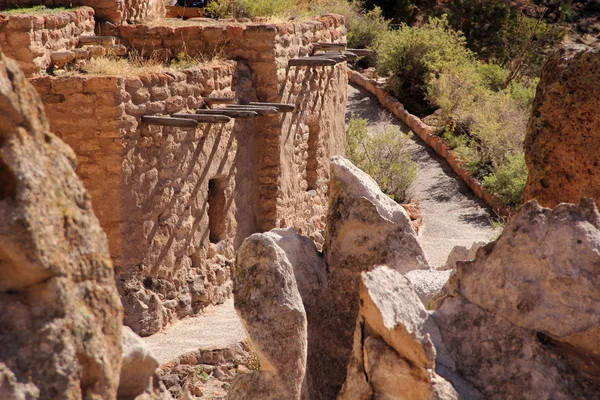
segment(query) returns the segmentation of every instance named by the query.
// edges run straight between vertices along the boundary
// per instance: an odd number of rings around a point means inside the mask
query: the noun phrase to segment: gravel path
[[[177,322],[166,330],[143,339],[158,360],[162,364],[175,358],[182,354],[202,348],[218,346],[225,346],[242,341],[247,338],[241,323],[235,311],[232,298],[222,305],[214,307],[208,307],[203,315],[187,319]]]
[[[448,255],[454,246],[459,245],[470,247],[474,241],[488,241],[494,234],[490,221],[490,210],[483,202],[479,200],[452,170],[449,165],[415,135],[410,143],[410,150],[419,167],[416,178],[410,190],[411,197],[420,202],[423,214],[423,228],[419,236],[419,240],[432,266],[437,267],[445,264]],[[348,104],[346,116],[347,121],[352,115],[368,119],[370,130],[388,119],[392,124],[399,126],[403,133],[411,130],[382,108],[375,97],[362,88],[348,85]]]

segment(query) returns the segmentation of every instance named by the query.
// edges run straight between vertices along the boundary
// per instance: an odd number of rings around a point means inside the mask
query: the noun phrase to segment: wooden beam
[[[193,128],[197,127],[198,123],[197,121],[191,119],[179,118],[175,118],[163,116],[142,116],[141,121],[142,123],[155,125],[168,126],[178,127]]]
[[[278,108],[272,107],[249,106],[247,105],[230,105],[225,108],[228,109],[241,110],[254,111],[258,113],[260,115],[276,115],[280,112]]]
[[[294,58],[289,60],[288,66],[332,66],[336,64],[335,60],[325,58],[317,57],[303,57],[301,58]]]
[[[375,53],[373,50],[365,49],[347,49],[347,51],[353,53],[358,56],[361,57],[375,55]]]
[[[196,110],[196,114],[203,115],[223,115],[228,116],[232,118],[250,118],[257,117],[258,113],[254,111],[238,110],[221,108],[219,109],[202,109]]]
[[[233,104],[237,103],[237,99],[233,98],[212,98],[202,97],[203,101],[210,106],[211,106],[215,104]]]
[[[84,36],[79,36],[78,41],[79,39],[79,44],[84,45],[88,44],[109,45],[114,45],[116,42],[117,37],[111,36],[94,36],[82,35]]]
[[[320,53],[313,55],[312,55],[308,57],[315,58],[324,58],[333,60],[337,63],[346,61],[347,59],[345,55],[341,53],[325,52],[324,53]]]
[[[317,43],[313,43],[313,50],[333,50],[342,51],[346,50],[346,44],[344,43],[339,43],[319,42],[315,42]]]
[[[295,110],[295,106],[290,104],[278,103],[269,103],[253,102],[249,102],[248,105],[255,106],[265,106],[278,108],[281,112],[291,112]]]
[[[354,53],[349,51],[346,51],[342,53],[346,58],[347,61],[355,61],[358,57],[358,55]]]
[[[174,114],[173,117],[180,118],[191,119],[196,121],[200,123],[225,123],[230,122],[231,118],[225,115],[210,115],[190,114],[186,114],[181,113],[177,114]]]

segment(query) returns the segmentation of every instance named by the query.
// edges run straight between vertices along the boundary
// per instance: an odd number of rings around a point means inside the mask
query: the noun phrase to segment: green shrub
[[[370,134],[367,129],[367,119],[352,118],[348,123],[346,151],[347,156],[354,164],[372,177],[379,185],[382,191],[398,202],[408,201],[408,189],[416,177],[417,167],[416,163],[411,159],[411,155],[407,148],[407,144],[410,139],[410,135],[403,134],[397,126],[386,123],[378,127]]]
[[[388,88],[397,98],[416,113],[427,109],[427,104],[422,101],[427,93],[427,86],[431,80],[444,71],[451,71],[459,69],[473,69],[474,61],[473,53],[466,48],[464,37],[450,28],[445,17],[440,18],[430,18],[428,22],[421,27],[410,27],[403,24],[398,30],[382,32],[378,37],[374,45],[378,55],[377,70],[381,76],[389,75]]]
[[[521,152],[509,156],[505,163],[494,167],[492,173],[484,178],[482,183],[485,188],[492,192],[496,193],[501,201],[505,204],[514,207],[520,205],[522,201],[523,190],[527,181],[528,173],[524,158],[524,154]]]

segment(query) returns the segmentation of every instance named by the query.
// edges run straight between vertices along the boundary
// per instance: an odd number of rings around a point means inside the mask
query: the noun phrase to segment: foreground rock
[[[558,399],[594,399],[600,392],[600,228],[600,217],[592,199],[586,199],[578,205],[561,204],[553,210],[541,208],[534,202],[526,203],[511,220],[498,240],[484,247],[473,262],[458,263],[456,271],[445,288],[446,296],[433,316],[441,332],[444,344],[455,361],[457,370],[487,398]]]
[[[452,271],[448,270],[438,271],[440,270],[414,270],[405,274],[405,276],[416,293],[424,305],[429,308],[429,305],[434,296],[439,293],[448,281]]]
[[[319,372],[325,384],[322,388],[320,399],[330,399],[335,397],[345,379],[345,369],[351,353],[354,332],[358,310],[358,289],[361,273],[369,271],[379,265],[386,265],[395,270],[404,273],[417,269],[430,269],[427,259],[417,240],[408,215],[404,208],[383,194],[374,180],[343,157],[335,156],[331,160],[330,206],[327,221],[327,232],[324,252],[329,271],[328,282],[328,298],[325,302],[329,310],[323,319],[326,326],[324,330],[335,333],[327,345],[322,368]]]
[[[75,158],[70,148],[49,131],[40,100],[15,63],[0,54],[0,341],[0,397],[4,399],[63,399],[96,398],[111,399],[116,397],[121,363],[121,340],[122,306],[115,286],[113,269],[108,252],[106,237],[93,213],[88,193],[74,172]]]
[[[457,399],[458,395],[450,384],[435,373],[436,351],[427,330],[437,330],[420,300],[407,281],[401,274],[386,267],[380,267],[370,272],[363,273],[359,293],[360,310],[356,325],[352,355],[348,368],[347,378],[338,400],[371,399]]]
[[[149,387],[153,387],[153,380],[156,370],[159,366],[159,362],[151,353],[148,347],[137,334],[135,334],[129,327],[124,326],[122,332],[122,365],[120,377],[120,382],[118,390],[118,398],[122,400],[127,400],[132,399],[141,394]]]
[[[463,246],[458,245],[454,247],[448,256],[446,264],[438,269],[443,271],[456,269],[458,262],[465,261],[471,261],[475,259],[477,252],[481,247],[485,246],[486,242],[481,241],[473,243],[470,248]]]
[[[529,176],[525,191],[525,200],[536,199],[542,206],[553,207],[562,202],[577,203],[581,196],[593,197],[600,204],[600,119],[600,51],[578,51],[565,48],[551,56],[542,71],[525,142],[525,152]]]
[[[292,265],[286,254],[277,244],[277,236],[270,233],[253,235],[246,239],[238,250],[234,280],[235,307],[256,351],[260,364],[260,371],[237,376],[228,394],[228,399],[266,400],[271,399],[300,399],[302,383],[305,375],[307,352],[307,322],[305,310],[297,286]]]

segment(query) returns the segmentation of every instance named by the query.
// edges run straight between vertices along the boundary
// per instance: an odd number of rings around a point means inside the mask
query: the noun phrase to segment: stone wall
[[[13,8],[28,7],[39,5],[44,5],[50,7],[60,7],[89,6],[95,10],[97,18],[101,21],[109,21],[115,24],[134,23],[153,20],[165,16],[165,9],[163,0],[3,0],[0,6],[0,10]]]
[[[224,57],[239,60],[177,72],[136,77],[46,77],[33,80],[47,107],[52,129],[73,147],[79,158],[78,172],[90,190],[95,210],[108,236],[112,256],[119,269],[121,293],[125,300],[126,323],[140,334],[152,334],[175,318],[197,313],[208,304],[221,303],[231,294],[230,275],[234,251],[248,235],[280,226],[293,226],[321,243],[327,202],[329,156],[344,152],[344,121],[347,79],[345,64],[313,68],[287,68],[288,58],[310,54],[312,41],[345,40],[342,19],[330,16],[319,21],[273,25],[218,25],[225,32],[236,31],[235,36],[201,36],[194,39],[217,48],[219,40],[228,42]],[[250,119],[236,119],[226,124],[202,124],[196,129],[164,128],[140,123],[142,115],[168,115],[205,106],[202,97],[235,97],[241,100],[279,102],[297,105],[293,112]],[[168,27],[134,29],[123,25],[117,32],[182,32]],[[135,37],[126,37],[121,40],[140,51],[146,50]],[[160,46],[176,50],[179,42],[172,36],[173,43],[161,38]]]
[[[22,70],[29,76],[44,72],[51,64],[50,56],[53,51],[74,49],[78,43],[79,35],[94,35],[94,10],[88,7],[82,7],[71,11],[58,12],[50,14],[0,14],[0,50],[18,62]]]

